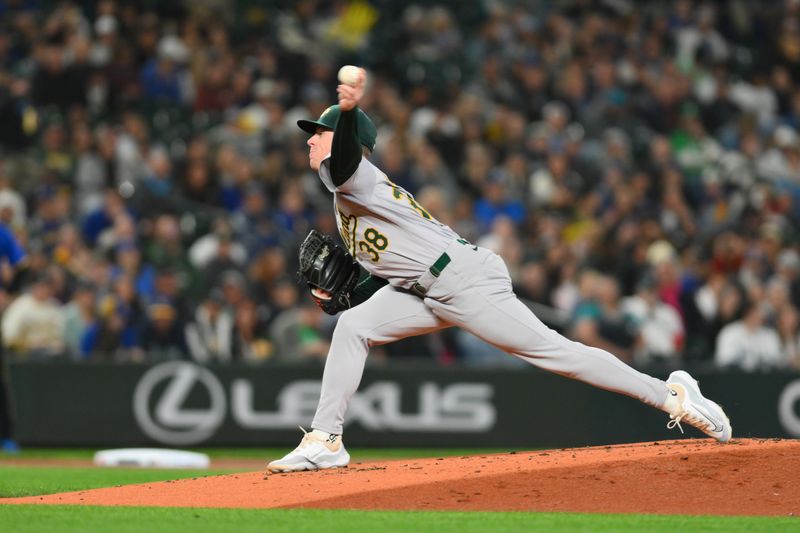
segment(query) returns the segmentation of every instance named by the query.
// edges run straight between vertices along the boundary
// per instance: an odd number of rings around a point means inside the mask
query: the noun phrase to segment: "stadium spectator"
[[[124,360],[140,356],[137,352],[140,345],[140,330],[144,317],[144,311],[140,296],[135,290],[135,279],[124,273],[119,273],[110,283],[108,288],[110,292],[100,297],[97,306],[97,319],[84,332],[81,338],[81,353],[84,358],[96,360]]]
[[[63,310],[53,295],[54,290],[53,281],[47,274],[40,274],[30,287],[28,291],[13,301],[6,310],[2,318],[2,335],[4,346],[12,352],[32,358],[46,358],[64,355],[66,346],[63,338],[64,324]]]
[[[213,224],[213,231],[197,239],[188,250],[188,257],[193,267],[198,270],[211,269],[217,274],[230,268],[242,268],[247,262],[247,252],[243,245],[234,240],[233,230],[227,219],[216,219]],[[210,277],[212,286],[219,276],[214,275]]]
[[[174,306],[169,301],[156,301],[149,304],[146,311],[146,317],[140,335],[141,342],[140,346],[144,353],[144,358],[148,361],[180,360],[189,358],[185,335],[184,326],[179,320],[178,314]]]
[[[126,207],[124,201],[115,190],[110,188],[105,190],[102,205],[97,207],[90,211],[84,220],[82,226],[82,234],[88,246],[94,247],[103,232],[112,226],[117,218],[126,212]]]
[[[11,182],[5,174],[4,165],[0,161],[0,221],[8,227],[16,228],[20,228],[25,226],[27,219],[27,208],[23,196],[13,188]]]
[[[622,299],[621,306],[624,314],[632,318],[641,337],[641,344],[637,346],[634,356],[634,360],[637,364],[644,365],[655,362],[675,363],[679,359],[685,338],[684,327],[681,317],[674,308],[665,304],[659,300],[656,290],[657,285],[655,279],[648,275],[639,282],[636,295]]]
[[[323,360],[327,354],[329,343],[322,333],[323,323],[325,316],[321,309],[309,301],[305,301],[280,313],[272,322],[269,328],[269,335],[275,346],[275,352],[280,361],[291,362],[299,362],[313,360]]]
[[[789,365],[795,369],[800,368],[800,313],[796,307],[792,306],[785,306],[778,314],[776,328],[781,339],[781,345],[783,354]]]
[[[84,355],[82,348],[82,341],[87,331],[94,325],[96,318],[95,312],[96,302],[96,295],[94,287],[86,282],[80,282],[74,289],[71,300],[64,308],[64,329],[62,334],[68,355],[74,359],[81,359]]]
[[[761,304],[752,304],[745,312],[742,319],[731,323],[723,327],[717,338],[715,357],[716,363],[723,367],[736,367],[749,371],[785,367],[789,363],[781,348],[781,340],[775,329],[765,325],[766,311]]]
[[[188,58],[188,51],[182,41],[177,36],[164,36],[158,44],[156,56],[148,60],[142,68],[140,81],[142,86],[142,94],[143,98],[165,104],[183,105],[189,102],[193,90],[190,77],[182,70],[182,65]]]
[[[122,275],[134,281],[135,292],[138,297],[144,300],[151,300],[155,294],[155,288],[156,270],[152,265],[142,262],[141,249],[132,241],[123,241],[118,244],[114,251],[114,264],[110,273],[111,277],[115,279]]]
[[[93,134],[89,125],[85,123],[75,125],[71,133],[73,149],[76,155],[73,178],[74,188],[74,193],[76,200],[76,211],[81,215],[87,214],[102,206],[105,187],[110,184],[110,178],[106,164],[94,148]]]
[[[186,327],[185,336],[191,357],[197,362],[202,364],[215,363],[230,363],[233,359],[234,317],[223,309],[224,300],[220,289],[214,289],[198,306],[192,320]]]
[[[263,320],[259,315],[258,308],[255,302],[251,299],[247,299],[236,309],[232,351],[239,360],[248,363],[261,363],[275,355],[275,348],[272,342],[266,338],[266,326]]]
[[[225,308],[229,313],[233,314],[239,305],[243,303],[249,293],[247,280],[243,274],[237,270],[232,269],[224,271],[221,275],[220,284]]]
[[[595,285],[592,289],[589,298],[579,303],[574,312],[573,320],[572,333],[575,339],[587,345],[602,347],[626,361],[632,361],[639,339],[636,326],[631,317],[627,316],[621,306],[618,283],[610,276],[598,275],[594,280]]]

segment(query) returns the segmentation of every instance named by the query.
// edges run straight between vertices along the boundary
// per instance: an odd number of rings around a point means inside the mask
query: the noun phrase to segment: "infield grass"
[[[84,468],[70,467],[38,467],[5,465],[0,467],[0,498],[31,496],[114,486],[180,479],[230,473],[238,471],[233,469],[196,470],[192,469],[153,469],[88,467]]]
[[[643,531],[659,533],[748,531],[748,533],[798,531],[800,520],[787,518],[678,516],[662,515],[614,515],[557,513],[459,512],[439,512],[429,511],[405,512],[322,510],[259,510],[128,507],[56,506],[0,506],[0,522],[5,530],[23,533],[48,531],[89,533],[110,531],[137,533],[143,531],[174,532],[265,532],[319,532],[322,528],[326,533],[364,531],[454,533],[504,531],[535,531],[562,532],[572,531],[613,532]]]

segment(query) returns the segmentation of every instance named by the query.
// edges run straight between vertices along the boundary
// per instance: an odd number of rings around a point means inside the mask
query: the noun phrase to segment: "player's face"
[[[332,144],[333,132],[322,128],[317,128],[316,133],[310,137],[307,143],[309,147],[309,159],[310,167],[315,171],[319,170],[320,165],[323,159],[330,153]]]

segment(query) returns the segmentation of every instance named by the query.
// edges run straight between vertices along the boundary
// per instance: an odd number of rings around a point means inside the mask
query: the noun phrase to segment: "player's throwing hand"
[[[353,109],[357,106],[363,95],[366,82],[366,71],[363,69],[359,69],[358,81],[353,85],[343,83],[338,85],[337,90],[339,104],[341,111],[349,111]]]

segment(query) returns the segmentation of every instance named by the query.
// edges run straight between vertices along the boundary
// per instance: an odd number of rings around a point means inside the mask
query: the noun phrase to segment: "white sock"
[[[311,433],[313,436],[321,440],[326,440],[330,437],[330,433],[325,432],[320,430],[314,429]]]

